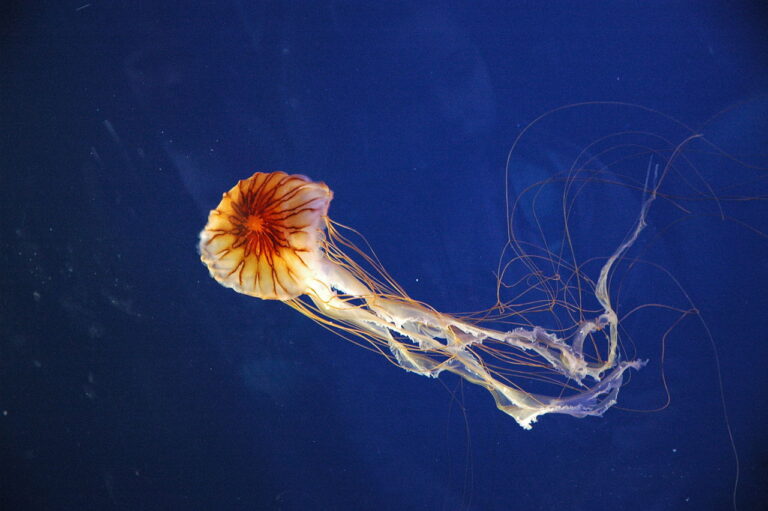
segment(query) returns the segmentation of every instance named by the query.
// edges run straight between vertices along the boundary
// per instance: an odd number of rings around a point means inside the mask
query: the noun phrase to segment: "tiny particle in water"
[[[94,387],[90,385],[83,385],[83,392],[85,397],[90,400],[94,400],[96,397],[96,393]]]

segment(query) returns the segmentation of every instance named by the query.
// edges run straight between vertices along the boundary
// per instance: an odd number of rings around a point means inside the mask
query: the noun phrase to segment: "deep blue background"
[[[486,393],[445,376],[436,381],[406,373],[331,334],[279,303],[260,302],[225,290],[209,278],[195,251],[197,234],[223,191],[255,170],[293,170],[327,182],[336,194],[330,215],[364,233],[385,265],[412,295],[445,310],[479,310],[495,300],[494,272],[505,235],[504,166],[513,139],[526,124],[549,109],[590,100],[628,101],[670,114],[749,163],[765,166],[768,33],[759,2],[426,2],[415,8],[411,2],[112,2],[64,0],[47,4],[16,3],[0,27],[0,188],[2,203],[0,321],[0,509],[559,509],[728,509],[737,471],[726,428],[714,351],[696,318],[685,320],[667,342],[664,367],[672,399],[669,408],[651,413],[612,409],[601,419],[546,416],[528,433],[495,408]],[[665,230],[682,213],[667,202],[652,211],[643,254],[677,277],[708,323],[717,347],[725,400],[740,462],[739,509],[765,509],[767,465],[768,241],[744,226],[766,230],[766,206],[760,201],[724,203],[736,223],[717,219],[710,200]],[[666,119],[629,108],[591,107],[559,112],[525,143],[509,171],[511,193],[561,170],[592,137],[626,129],[646,129],[679,143],[688,133]],[[666,401],[660,374],[660,336],[675,316],[657,310],[634,315],[626,326],[636,354],[651,361],[621,392],[620,407],[650,410]],[[577,212],[573,236],[588,256],[607,256],[632,223],[640,195],[617,186],[615,194],[587,202]],[[765,175],[695,145],[689,154],[720,195],[766,196]],[[627,278],[627,303],[662,302],[688,307],[670,279],[648,266]],[[557,229],[558,194],[542,195],[536,208]],[[538,243],[531,216],[522,215],[519,236]],[[621,171],[641,181],[646,168],[641,164]]]

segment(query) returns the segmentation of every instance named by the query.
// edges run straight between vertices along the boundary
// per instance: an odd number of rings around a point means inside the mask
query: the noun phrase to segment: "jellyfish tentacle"
[[[617,362],[610,365],[590,363],[563,340],[539,327],[528,329],[520,328],[506,332],[476,326],[417,304],[393,300],[376,294],[344,268],[328,265],[324,268],[324,277],[314,282],[307,294],[323,314],[338,321],[349,324],[385,338],[390,349],[402,369],[429,377],[437,377],[443,370],[455,373],[472,383],[480,385],[490,391],[499,409],[511,416],[525,429],[529,429],[538,416],[549,413],[565,413],[576,417],[599,416],[614,404],[626,369],[640,369],[646,362],[638,360]],[[525,351],[533,351],[547,361],[553,369],[583,386],[585,390],[566,397],[549,397],[514,388],[496,378],[468,348],[492,339]],[[362,299],[367,306],[351,305],[337,293]],[[604,313],[596,320],[588,322],[591,326],[585,332],[597,330],[602,318],[609,315]],[[595,383],[590,386],[584,385],[584,378],[591,378]],[[612,369],[605,375],[606,368]]]

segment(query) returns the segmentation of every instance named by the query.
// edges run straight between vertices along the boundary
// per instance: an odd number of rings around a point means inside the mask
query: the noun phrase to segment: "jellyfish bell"
[[[289,175],[283,172],[257,173],[249,178],[238,182],[234,187],[224,194],[217,208],[210,212],[207,225],[200,235],[199,248],[201,259],[208,268],[212,277],[221,284],[243,294],[264,299],[289,300],[307,292],[309,280],[313,278],[314,270],[322,256],[320,249],[325,220],[332,193],[324,183],[314,182],[301,175]]]

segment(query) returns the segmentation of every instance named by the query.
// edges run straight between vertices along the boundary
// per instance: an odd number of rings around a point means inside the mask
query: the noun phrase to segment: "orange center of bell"
[[[246,221],[245,225],[249,231],[256,233],[261,233],[264,229],[264,222],[263,218],[259,215],[249,215]]]

